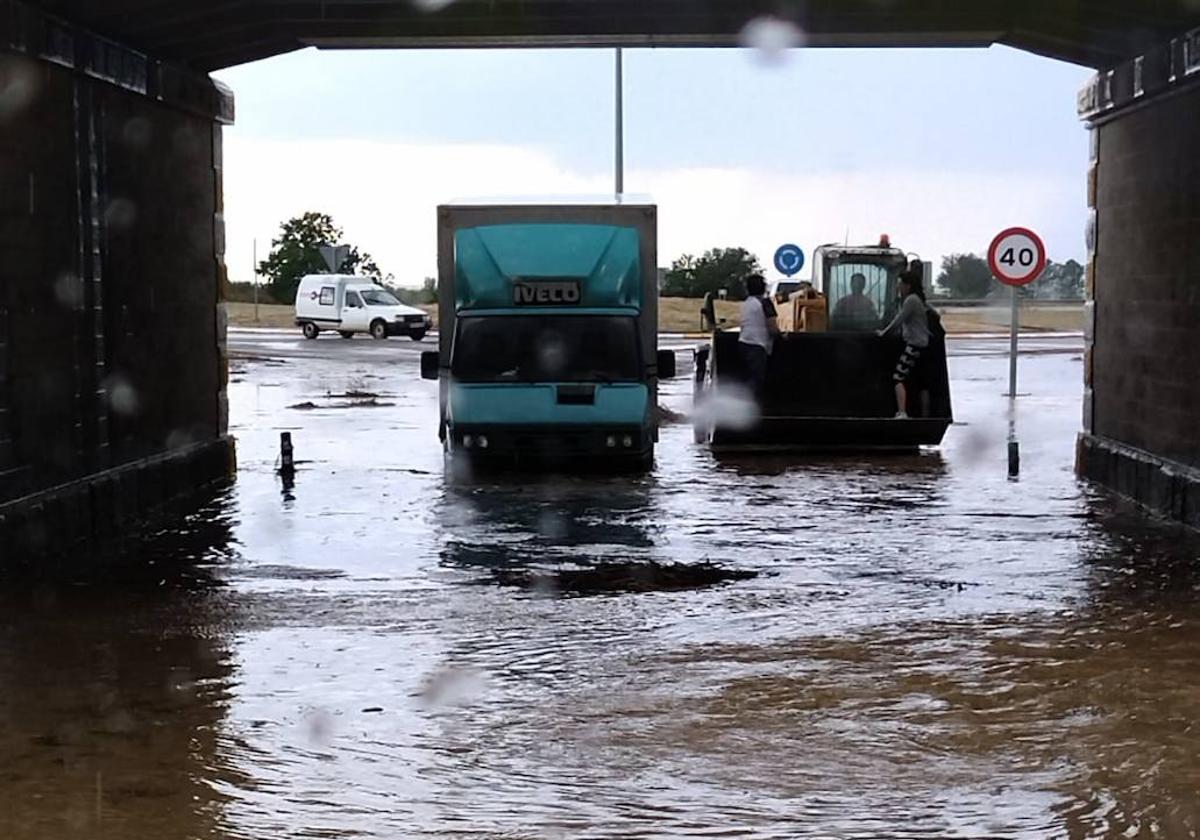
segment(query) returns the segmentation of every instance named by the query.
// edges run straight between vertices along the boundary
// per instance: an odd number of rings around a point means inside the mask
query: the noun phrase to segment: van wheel
[[[418,342],[422,341],[426,334],[424,331],[417,331],[410,334],[410,338],[414,341]]]
[[[303,336],[307,339],[315,339],[318,337],[320,330],[316,324],[312,322],[305,322],[302,328]]]
[[[342,338],[347,339],[351,339],[355,336],[353,331],[338,331]]]
[[[370,324],[370,333],[372,337],[378,340],[387,339],[387,327],[385,322],[381,320],[376,320]]]

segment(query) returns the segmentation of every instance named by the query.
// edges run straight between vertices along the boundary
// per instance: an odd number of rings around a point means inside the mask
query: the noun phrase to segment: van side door
[[[341,330],[366,331],[369,326],[369,314],[359,293],[353,290],[345,291]]]

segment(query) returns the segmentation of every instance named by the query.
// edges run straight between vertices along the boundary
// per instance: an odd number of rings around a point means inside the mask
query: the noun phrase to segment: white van
[[[379,340],[394,335],[406,335],[419,342],[432,327],[431,317],[422,310],[403,304],[385,288],[367,277],[323,274],[303,277],[298,288],[295,303],[295,322],[302,330],[305,338],[315,339],[322,329],[336,331],[344,338],[352,338],[355,333],[364,332]]]

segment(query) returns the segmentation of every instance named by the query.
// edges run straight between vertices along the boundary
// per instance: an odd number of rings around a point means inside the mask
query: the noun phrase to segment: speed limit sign
[[[1043,242],[1033,231],[1020,227],[1013,227],[1000,232],[992,241],[988,251],[988,263],[993,276],[1002,283],[1011,286],[1023,286],[1036,280],[1045,268],[1046,262],[1046,254]]]

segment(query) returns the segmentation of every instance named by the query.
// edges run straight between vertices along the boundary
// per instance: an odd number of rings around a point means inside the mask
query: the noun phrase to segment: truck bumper
[[[446,450],[457,458],[462,457],[475,464],[514,467],[558,467],[576,469],[624,471],[649,468],[653,455],[653,440],[649,429],[626,426],[569,426],[454,425],[447,430]]]

